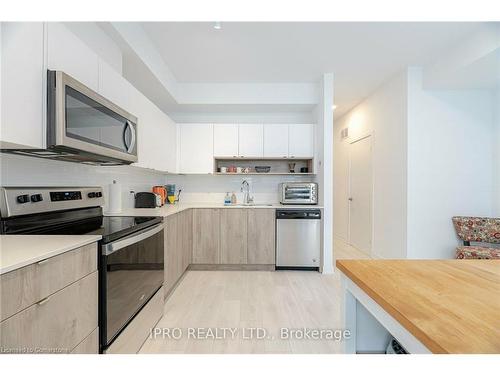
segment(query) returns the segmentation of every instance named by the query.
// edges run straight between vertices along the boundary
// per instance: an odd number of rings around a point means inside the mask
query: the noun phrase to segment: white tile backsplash
[[[245,179],[251,183],[251,193],[254,197],[255,203],[275,203],[279,202],[278,193],[278,183],[288,181],[309,181],[314,180],[314,176],[262,176],[250,175],[246,176],[180,175],[166,175],[162,173],[131,166],[101,167],[75,163],[65,162],[8,154],[0,154],[0,186],[102,186],[106,203],[108,199],[108,185],[115,180],[122,185],[122,205],[123,209],[134,207],[134,199],[130,191],[150,191],[153,185],[176,184],[177,190],[182,188],[181,201],[190,203],[201,202],[212,202],[223,203],[226,192],[235,192],[239,203],[243,201],[243,195],[240,191],[241,183]],[[103,209],[107,211],[107,203]]]
[[[131,208],[135,204],[130,190],[139,191],[151,191],[151,187],[155,185],[163,185],[165,181],[165,175],[161,173],[130,166],[124,166],[102,167],[68,162],[64,162],[9,154],[0,154],[0,186],[102,186],[106,203],[108,200],[108,186],[114,179],[122,185],[122,208]],[[106,204],[104,210],[108,209]]]

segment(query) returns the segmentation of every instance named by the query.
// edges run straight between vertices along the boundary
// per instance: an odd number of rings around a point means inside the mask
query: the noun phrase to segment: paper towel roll
[[[109,197],[109,205],[108,212],[111,213],[120,213],[122,209],[122,193],[121,184],[117,183],[114,180],[113,183],[109,185],[108,195]]]

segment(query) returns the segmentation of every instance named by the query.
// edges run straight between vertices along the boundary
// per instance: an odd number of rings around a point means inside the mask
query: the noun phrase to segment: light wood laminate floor
[[[235,353],[242,354],[263,353],[341,353],[343,343],[330,339],[280,339],[280,328],[342,329],[340,315],[341,310],[340,285],[338,272],[332,275],[323,275],[317,272],[295,271],[188,271],[165,303],[164,317],[157,323],[157,328],[169,329],[170,337],[148,338],[139,353],[206,354]],[[195,329],[219,328],[218,333],[223,336],[222,328],[235,329],[234,337],[226,330],[226,338],[198,338],[188,337],[190,328]],[[265,328],[267,339],[247,338],[250,334],[249,328]],[[358,258],[359,254],[354,252],[349,256],[349,248],[341,250],[342,257]],[[172,337],[174,327],[181,329],[182,337],[178,339]]]

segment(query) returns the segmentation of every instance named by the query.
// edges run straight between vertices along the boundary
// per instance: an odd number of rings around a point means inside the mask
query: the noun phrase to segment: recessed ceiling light
[[[332,105],[332,109],[333,111],[338,107],[336,105]]]
[[[222,28],[221,25],[221,24],[218,20],[216,23],[215,21],[214,28],[214,29],[219,30]]]

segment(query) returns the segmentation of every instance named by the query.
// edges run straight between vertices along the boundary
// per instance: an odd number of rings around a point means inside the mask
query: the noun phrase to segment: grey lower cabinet
[[[193,247],[192,264],[220,264],[220,209],[193,209]]]
[[[7,353],[98,353],[98,284],[97,257],[97,244],[93,243],[4,274],[0,275],[0,285],[2,310],[0,326],[0,352]]]
[[[193,209],[193,264],[220,265],[275,265],[275,209],[231,208],[226,209]]]
[[[275,264],[275,209],[247,209],[248,226],[247,235],[248,242],[247,251],[247,260],[248,264],[269,265]]]
[[[166,225],[164,231],[165,250],[164,263],[164,290],[167,295],[180,278],[191,262],[193,237],[192,238],[193,226],[193,215],[192,210],[187,210],[170,216],[166,218]]]
[[[247,264],[247,247],[247,238],[248,222],[246,209],[222,209],[220,212],[220,264]]]

